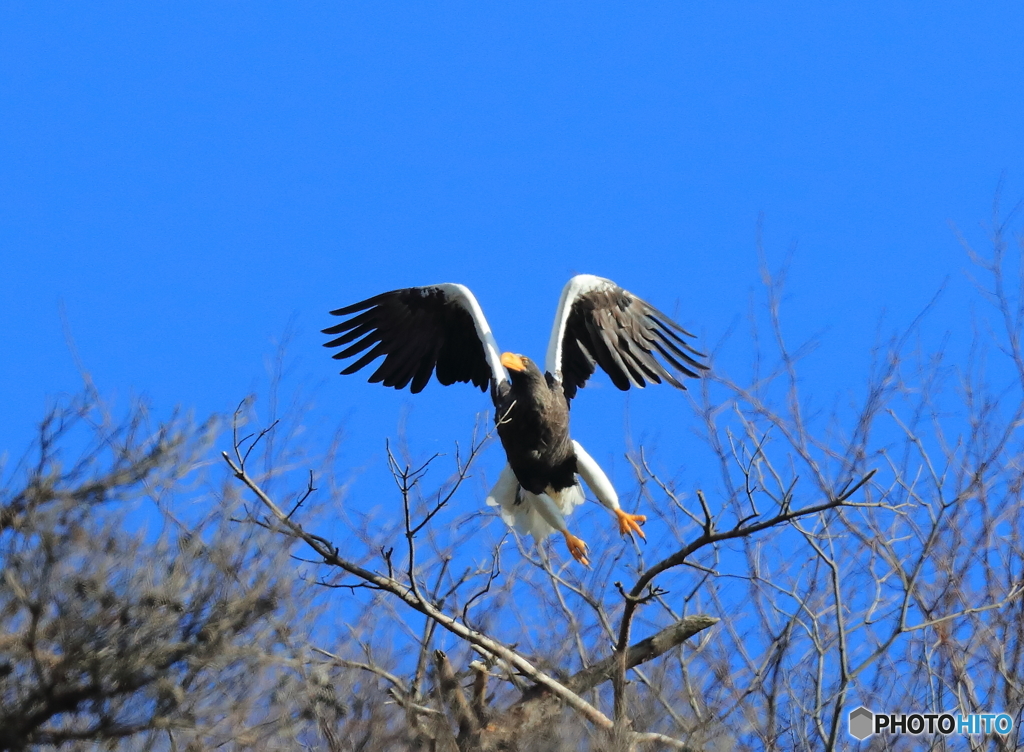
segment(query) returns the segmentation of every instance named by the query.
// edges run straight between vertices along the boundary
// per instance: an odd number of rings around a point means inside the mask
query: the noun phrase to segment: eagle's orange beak
[[[505,368],[516,371],[524,371],[526,367],[525,366],[521,355],[514,354],[510,352],[504,352],[501,357],[501,363]]]

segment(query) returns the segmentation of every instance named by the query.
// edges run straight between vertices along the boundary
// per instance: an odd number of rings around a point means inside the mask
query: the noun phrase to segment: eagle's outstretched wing
[[[408,385],[413,393],[421,392],[435,371],[438,380],[443,386],[459,382],[470,382],[485,391],[493,379],[497,382],[508,381],[494,337],[478,303],[467,287],[457,284],[439,284],[396,290],[380,294],[350,306],[331,311],[333,315],[351,317],[322,331],[326,334],[341,335],[325,343],[325,347],[349,346],[333,355],[334,359],[359,358],[342,370],[342,374],[354,373],[382,355],[384,360],[369,378],[369,382],[382,382],[385,386],[403,389]]]
[[[577,275],[569,281],[561,293],[546,357],[546,370],[561,382],[567,400],[572,398],[600,365],[618,389],[627,390],[632,386],[644,387],[647,382],[659,383],[663,380],[681,389],[685,388],[675,374],[694,377],[708,368],[694,358],[704,356],[689,345],[682,335],[693,336],[662,312],[609,280],[591,275]]]

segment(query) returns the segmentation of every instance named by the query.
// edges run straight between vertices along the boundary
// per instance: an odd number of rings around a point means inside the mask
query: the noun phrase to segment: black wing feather
[[[617,353],[603,335],[602,326],[605,322],[599,322],[596,316],[591,316],[586,320],[585,329],[590,339],[588,344],[598,363],[609,376],[614,384],[621,390],[628,390],[630,383],[623,364]]]
[[[386,346],[382,343],[378,343],[374,348],[357,360],[357,361],[341,371],[342,375],[347,375],[357,371],[374,360],[386,351]]]
[[[693,377],[708,367],[695,359],[703,356],[682,337],[692,335],[661,311],[614,284],[608,284],[579,294],[571,305],[561,344],[561,372],[563,389],[566,397],[571,400],[593,374],[597,365],[604,369],[618,389],[627,391],[632,384],[638,386],[665,381],[681,389],[686,389],[675,374]]]
[[[349,306],[330,311],[334,315],[350,318],[323,330],[324,334],[335,335],[324,347],[349,346],[333,355],[337,359],[344,360],[370,349],[342,370],[342,374],[354,373],[383,355],[384,359],[369,378],[369,382],[382,382],[385,386],[402,389],[409,385],[413,393],[421,391],[435,372],[440,383],[470,382],[485,392],[491,380],[491,370],[471,315],[466,309],[449,299],[440,287],[419,287],[401,289],[377,295]]]

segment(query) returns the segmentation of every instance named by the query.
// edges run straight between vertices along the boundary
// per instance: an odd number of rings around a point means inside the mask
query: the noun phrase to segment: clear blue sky
[[[430,387],[415,398],[337,374],[317,331],[331,322],[325,311],[397,286],[460,281],[475,290],[504,348],[542,357],[557,294],[571,273],[607,276],[679,318],[711,349],[746,315],[758,279],[754,228],[763,213],[766,250],[774,265],[796,244],[785,314],[794,340],[823,331],[823,346],[807,366],[821,398],[861,387],[881,315],[894,329],[909,322],[948,278],[950,288],[934,315],[937,330],[967,327],[965,262],[949,224],[980,240],[1001,175],[1007,204],[1024,195],[1024,9],[1012,2],[316,3],[204,2],[60,3],[0,1],[0,450],[17,456],[50,399],[79,390],[80,380],[61,327],[62,308],[83,363],[101,390],[124,403],[132,393],[147,395],[159,415],[180,404],[202,414],[228,410],[265,380],[266,362],[289,327],[288,374],[312,399],[315,417],[347,426],[346,462],[373,463],[406,409],[415,446],[426,453],[467,435],[473,411],[489,408],[487,397],[471,389]],[[577,436],[623,482],[623,397],[601,378],[581,395],[573,414]],[[633,432],[670,443],[685,432],[686,397],[663,387],[629,397]],[[752,355],[737,337],[719,350],[721,367],[739,371]]]

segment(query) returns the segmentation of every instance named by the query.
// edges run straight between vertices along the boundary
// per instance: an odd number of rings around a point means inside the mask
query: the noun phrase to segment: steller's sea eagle
[[[359,357],[340,373],[352,374],[383,355],[384,359],[368,380],[417,393],[425,387],[434,372],[442,385],[469,381],[484,391],[490,386],[497,431],[509,460],[486,500],[487,505],[498,506],[504,521],[539,541],[555,530],[562,532],[573,558],[587,566],[587,545],[569,532],[564,518],[585,498],[576,475],[581,475],[601,503],[617,516],[620,533],[643,533],[639,526],[647,517],[623,512],[610,480],[589,454],[569,435],[569,402],[599,365],[621,391],[663,381],[685,390],[676,374],[694,377],[707,368],[693,357],[704,357],[680,335],[693,336],[662,312],[605,278],[581,274],[570,279],[561,294],[547,351],[544,372],[529,358],[508,352],[501,354],[477,300],[466,286],[451,283],[394,290],[330,312],[347,319],[322,331],[335,336],[325,347],[346,347],[332,356],[336,359]]]

